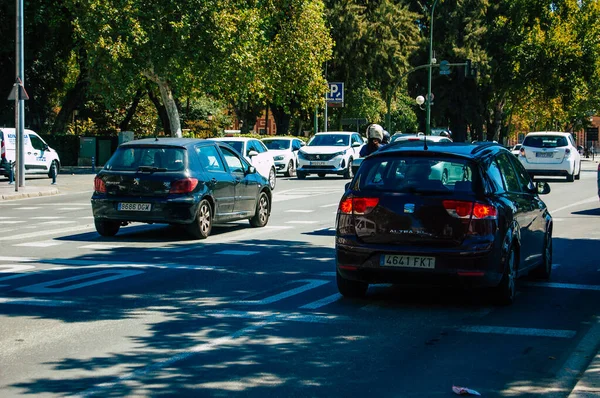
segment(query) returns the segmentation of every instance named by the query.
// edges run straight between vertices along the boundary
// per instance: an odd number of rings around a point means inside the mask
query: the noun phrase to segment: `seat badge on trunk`
[[[133,183],[133,185],[137,185],[136,186],[140,184],[140,179],[138,178],[134,178]]]
[[[408,203],[404,205],[404,213],[408,213],[410,214],[414,213],[415,209],[415,204],[412,204]]]

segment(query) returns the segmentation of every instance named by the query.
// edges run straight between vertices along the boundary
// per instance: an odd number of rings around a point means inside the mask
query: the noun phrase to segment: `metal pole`
[[[433,29],[434,25],[433,18],[435,7],[438,1],[439,0],[435,0],[432,7],[431,11],[430,22],[430,34],[429,53],[428,88],[427,102],[426,131],[426,136],[431,134],[431,100],[432,92],[431,94],[432,78],[432,70],[433,48]]]
[[[315,105],[314,123],[314,134],[318,133],[318,104],[316,107]]]
[[[328,104],[326,100],[325,104],[324,113],[324,130],[322,131],[327,132],[328,130]]]
[[[24,100],[20,98],[19,91],[18,89],[17,96],[16,124],[18,155],[17,159],[18,163],[18,182],[15,186],[15,190],[18,191],[18,187],[22,187],[25,186],[25,182],[24,173],[25,169],[24,164],[24,123]],[[24,49],[23,36],[24,38],[23,27],[23,0],[17,0],[16,7],[16,70],[17,78],[20,78],[22,86],[25,87],[24,70],[24,60],[23,62]]]

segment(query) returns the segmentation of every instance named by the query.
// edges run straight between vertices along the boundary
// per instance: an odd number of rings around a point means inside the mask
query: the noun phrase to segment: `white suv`
[[[518,158],[528,172],[532,177],[536,176],[566,176],[567,180],[571,182],[575,179],[580,179],[581,158],[571,134],[563,132],[534,132],[527,134],[522,144]]]
[[[357,132],[322,132],[316,134],[298,153],[298,159],[297,178],[303,179],[310,174],[316,174],[320,177],[324,177],[327,174],[333,174],[342,175],[346,178],[352,178],[353,174],[352,167],[352,160],[359,157],[360,148],[365,144],[363,138]]]

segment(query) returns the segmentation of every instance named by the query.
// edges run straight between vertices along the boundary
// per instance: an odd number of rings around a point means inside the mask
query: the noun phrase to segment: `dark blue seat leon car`
[[[342,296],[363,297],[371,283],[393,283],[413,285],[457,285],[492,288],[497,301],[502,304],[511,304],[515,296],[515,282],[518,277],[532,272],[543,278],[549,278],[552,268],[552,217],[539,195],[549,193],[550,187],[543,182],[534,185],[528,173],[510,151],[497,144],[428,143],[427,149],[419,142],[411,144],[390,144],[365,159],[341,199],[336,220],[336,265],[337,285]]]
[[[220,223],[248,219],[252,227],[262,227],[266,225],[270,215],[272,194],[267,180],[237,152],[224,143],[197,139],[159,138],[130,141],[121,145],[94,179],[94,194],[91,200],[96,229],[102,236],[114,236],[122,226],[132,222],[161,223],[184,226],[192,237],[200,239],[208,238],[214,223]]]

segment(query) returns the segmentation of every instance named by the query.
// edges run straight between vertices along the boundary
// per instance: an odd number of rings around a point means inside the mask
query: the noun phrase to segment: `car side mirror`
[[[353,147],[357,147],[362,146],[362,144],[358,142],[353,142],[351,146]]]
[[[257,156],[258,154],[258,152],[254,150],[252,150],[248,152],[248,156],[251,157]]]
[[[43,144],[42,150],[44,151],[48,151],[49,149],[49,148],[48,144]]]
[[[537,182],[537,192],[539,195],[543,195],[548,194],[551,192],[550,185],[546,182]]]
[[[256,168],[253,166],[249,166],[248,170],[247,171],[248,174],[255,174],[256,172]]]

